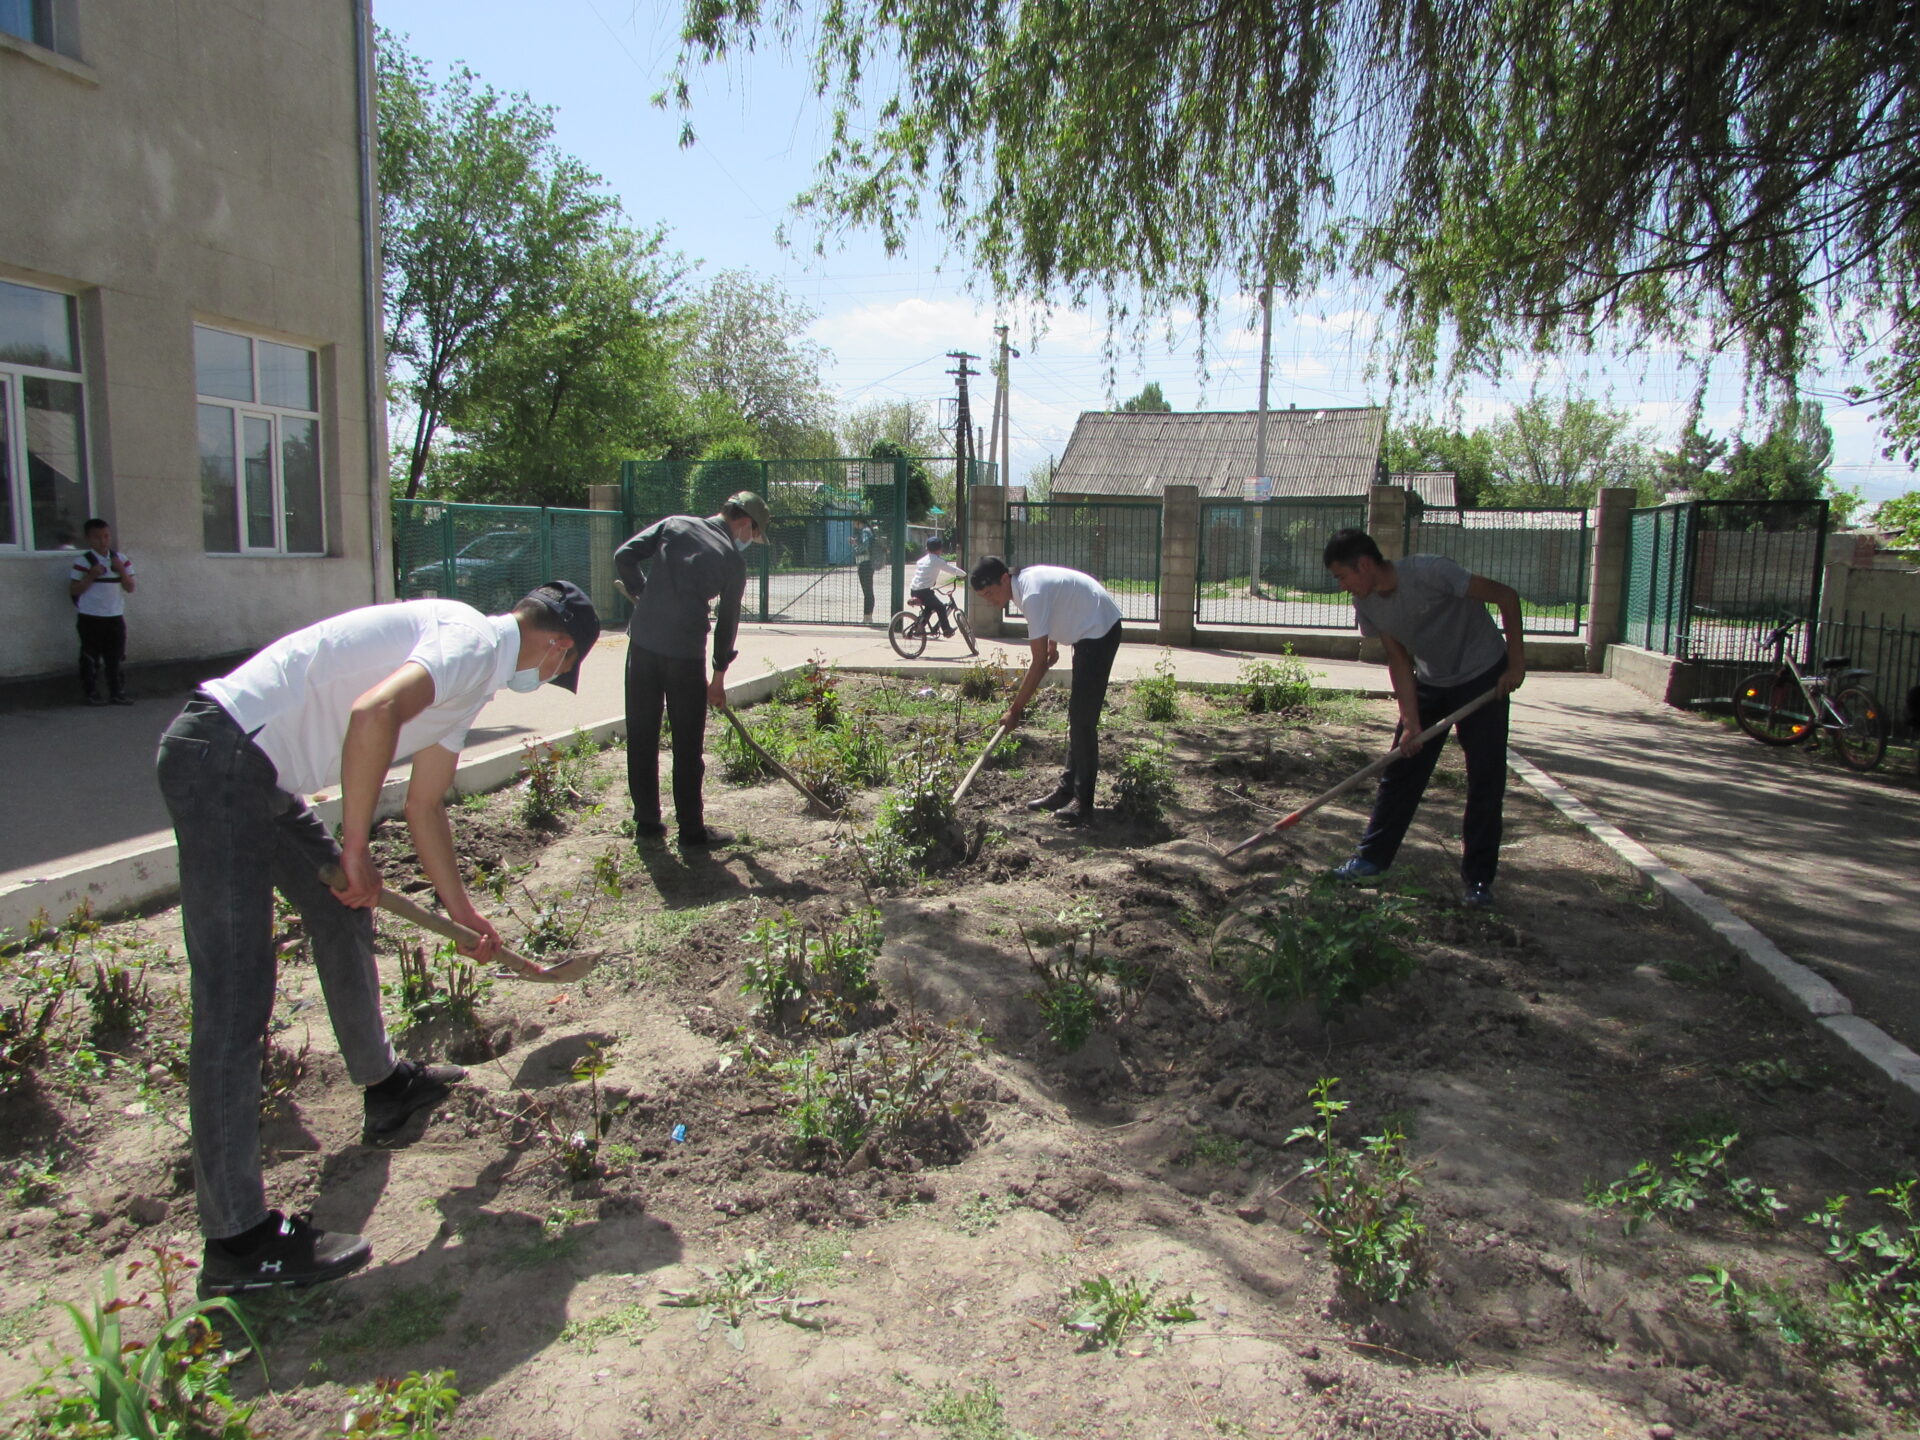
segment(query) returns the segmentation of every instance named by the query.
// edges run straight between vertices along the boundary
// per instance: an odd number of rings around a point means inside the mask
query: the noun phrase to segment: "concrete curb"
[[[1509,767],[1555,808],[1582,827],[1679,906],[1679,913],[1709,939],[1733,951],[1747,986],[1810,1027],[1856,1072],[1883,1087],[1894,1109],[1909,1119],[1920,1120],[1920,1056],[1853,1011],[1852,1002],[1828,981],[1786,955],[1770,939],[1653,852],[1611,824],[1545,771],[1516,751],[1509,750]]]
[[[108,918],[160,905],[176,897],[179,883],[175,842],[168,831],[137,839],[125,852],[53,871],[0,890],[0,931],[22,936],[39,916],[56,925],[85,904],[97,918]],[[522,772],[526,746],[567,742],[582,734],[599,745],[625,737],[625,713],[610,718],[499,744],[462,761],[455,772],[454,791],[460,794],[484,793],[510,785]],[[769,671],[728,687],[729,704],[749,704],[771,695],[797,666]],[[408,781],[399,777],[385,783],[376,814],[389,819],[402,813]],[[339,823],[341,805],[336,789],[314,798],[312,809],[329,826]]]

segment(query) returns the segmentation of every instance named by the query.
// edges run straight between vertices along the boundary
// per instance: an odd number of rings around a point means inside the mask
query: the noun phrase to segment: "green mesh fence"
[[[1529,633],[1575,635],[1582,633],[1589,580],[1588,571],[1590,538],[1588,512],[1583,508],[1431,510],[1409,517],[1405,553],[1446,555],[1471,572],[1512,586],[1520,593],[1524,626]]]
[[[1344,629],[1355,627],[1351,602],[1321,563],[1325,543],[1338,529],[1366,527],[1367,506],[1360,498],[1288,499],[1264,501],[1203,501],[1199,507],[1197,618],[1199,624]]]
[[[1065,566],[1095,577],[1113,594],[1126,620],[1158,621],[1162,509],[1159,503],[1089,503],[1011,502],[1006,509],[1006,559],[1011,567],[1039,564]]]
[[[1827,521],[1827,502],[1694,501],[1633,511],[1623,617],[1625,642],[1685,660],[1745,664],[1766,658],[1766,633],[1778,623],[1817,614]]]
[[[405,599],[436,596],[464,601],[487,614],[502,614],[530,589],[548,579],[565,579],[583,588],[594,601],[604,625],[623,625],[631,609],[615,587],[612,554],[627,534],[625,517],[620,512],[395,500],[393,522],[397,597]]]

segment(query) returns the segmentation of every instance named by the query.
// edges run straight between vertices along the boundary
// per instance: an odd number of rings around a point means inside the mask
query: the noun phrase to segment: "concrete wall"
[[[384,474],[377,513],[369,502],[369,420],[384,455],[383,416],[367,412],[355,0],[249,6],[220,0],[88,0],[70,58],[11,41],[0,47],[0,279],[63,291],[80,299],[94,511],[109,517],[138,570],[139,588],[128,604],[130,663],[228,653],[253,648],[314,619],[385,595]],[[317,350],[328,555],[314,558],[210,557],[203,552],[192,327],[198,320]],[[0,679],[66,671],[72,664],[74,623],[63,580],[70,556],[0,553]]]

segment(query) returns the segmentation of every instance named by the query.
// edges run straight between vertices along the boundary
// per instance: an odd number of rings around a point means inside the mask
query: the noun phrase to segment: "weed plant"
[[[1314,695],[1313,674],[1288,643],[1278,659],[1249,660],[1243,663],[1239,679],[1246,708],[1252,714],[1280,714],[1305,710],[1311,706]]]
[[[823,1146],[841,1158],[849,1157],[869,1140],[899,1136],[940,1115],[960,1116],[967,1107],[951,1093],[965,1063],[978,1054],[984,1040],[977,1029],[958,1024],[936,1025],[915,1015],[887,1027],[829,1040],[785,1054],[755,1057],[788,1100],[787,1121],[791,1137],[802,1146]]]
[[[1040,930],[1030,937],[1024,925],[1019,929],[1031,968],[1040,982],[1032,994],[1050,1041],[1067,1054],[1081,1049],[1096,1027],[1126,1019],[1135,1011],[1152,979],[1152,972],[1101,950],[1100,941],[1105,929],[1105,916],[1092,902],[1082,900],[1055,915],[1055,928]],[[1035,939],[1043,948],[1036,953]]]
[[[900,762],[896,787],[883,800],[869,843],[873,848],[868,860],[875,870],[892,875],[882,883],[899,883],[908,874],[925,871],[960,858],[961,848],[952,797],[962,770],[952,745],[943,737],[921,736]]]
[[[586,773],[589,761],[601,748],[583,733],[577,733],[571,744],[529,743],[524,746],[524,789],[519,808],[520,819],[529,827],[542,829],[555,827],[567,811],[583,807],[588,802]]]
[[[730,1346],[737,1351],[744,1349],[744,1323],[751,1317],[778,1319],[809,1329],[821,1328],[806,1312],[824,1302],[798,1293],[805,1282],[833,1269],[804,1257],[781,1262],[762,1252],[748,1249],[738,1264],[723,1268],[698,1267],[708,1283],[691,1290],[667,1290],[663,1305],[700,1310],[696,1328],[704,1336],[717,1320]]]
[[[1605,1187],[1588,1184],[1586,1198],[1592,1209],[1624,1211],[1623,1232],[1630,1235],[1652,1218],[1663,1218],[1671,1222],[1707,1203],[1717,1202],[1755,1224],[1772,1225],[1785,1207],[1771,1188],[1760,1186],[1752,1178],[1731,1173],[1727,1157],[1741,1137],[1735,1132],[1715,1138],[1703,1138],[1674,1152],[1667,1172],[1651,1161],[1639,1161],[1625,1178]]]
[[[279,1117],[291,1114],[294,1093],[309,1071],[311,1039],[310,1030],[297,1050],[280,1045],[271,1022],[262,1040],[261,1061],[262,1108],[264,1115]]]
[[[978,1389],[962,1392],[949,1387],[939,1389],[915,1418],[923,1425],[932,1427],[953,1440],[1035,1440],[1031,1435],[1012,1426],[1005,1416],[1003,1404],[992,1381],[984,1381]]]
[[[963,665],[958,686],[959,694],[963,699],[979,702],[991,702],[1011,692],[1017,678],[1016,671],[1006,663],[1005,651],[996,649],[991,656],[984,654],[974,657]]]
[[[443,1017],[467,1024],[474,1023],[494,984],[474,960],[461,954],[451,941],[445,941],[429,953],[423,944],[399,945],[399,980],[382,984],[382,990],[402,1015],[402,1029]]]
[[[194,1262],[178,1252],[156,1244],[149,1258],[127,1266],[128,1280],[144,1275],[154,1288],[128,1300],[119,1297],[114,1273],[109,1270],[89,1313],[63,1302],[75,1328],[80,1349],[47,1372],[26,1394],[36,1405],[27,1435],[58,1440],[250,1440],[252,1405],[242,1405],[233,1397],[228,1374],[250,1352],[226,1350],[216,1321],[233,1325],[256,1351],[259,1344],[237,1304],[227,1297],[185,1303]],[[129,1320],[144,1311],[152,1319],[152,1335],[140,1339],[129,1332]]]
[[[642,1336],[655,1328],[657,1323],[653,1312],[639,1302],[633,1302],[597,1316],[568,1322],[559,1338],[564,1342],[576,1345],[589,1354],[597,1353],[599,1342],[619,1339],[629,1345],[636,1344]]]
[[[1223,958],[1237,970],[1242,987],[1257,999],[1283,1008],[1313,1001],[1325,1017],[1334,1018],[1378,988],[1404,980],[1412,974],[1416,964],[1401,942],[1410,927],[1405,913],[1410,903],[1402,897],[1344,887],[1324,877],[1282,909],[1260,911],[1254,918],[1254,934],[1234,936],[1216,950],[1216,964]]]
[[[0,1007],[0,1096],[15,1093],[24,1088],[37,1070],[45,1066],[52,1057],[56,1022],[77,984],[74,957],[71,950],[63,950],[42,958],[30,953],[10,958],[6,977],[8,997]]]
[[[1161,821],[1166,807],[1177,798],[1177,789],[1168,753],[1164,746],[1148,743],[1135,746],[1122,756],[1115,770],[1115,812],[1124,820],[1140,824],[1155,824]]]
[[[1334,1135],[1334,1120],[1348,1108],[1348,1102],[1332,1098],[1337,1079],[1323,1076],[1309,1091],[1315,1121],[1292,1131],[1285,1142],[1310,1141],[1317,1153],[1303,1165],[1302,1174],[1312,1179],[1315,1189],[1307,1233],[1318,1233],[1327,1241],[1329,1257],[1348,1280],[1375,1301],[1398,1301],[1427,1283],[1426,1229],[1419,1217],[1417,1194],[1420,1187],[1418,1172],[1404,1151],[1404,1135],[1393,1126],[1383,1126],[1379,1134],[1363,1138],[1359,1151],[1347,1148]]]
[[[1163,723],[1178,720],[1182,712],[1171,651],[1163,649],[1155,665],[1153,676],[1134,681],[1133,696],[1143,718],[1149,721]]]
[[[154,1008],[154,999],[147,980],[147,966],[144,956],[134,965],[114,954],[93,960],[91,980],[86,983],[85,991],[91,1015],[90,1038],[97,1044],[126,1038],[141,1032]]]
[[[1142,1330],[1160,1336],[1172,1325],[1198,1320],[1193,1294],[1161,1299],[1157,1279],[1098,1275],[1068,1288],[1063,1304],[1061,1322],[1063,1328],[1083,1336],[1086,1349],[1117,1348],[1128,1334]]]
[[[402,1378],[380,1378],[351,1390],[343,1422],[343,1435],[349,1440],[439,1440],[442,1424],[451,1419],[460,1399],[451,1370],[422,1373],[414,1370]]]

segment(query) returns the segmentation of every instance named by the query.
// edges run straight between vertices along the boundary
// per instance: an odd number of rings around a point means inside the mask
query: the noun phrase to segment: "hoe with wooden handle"
[[[466,947],[476,946],[481,937],[471,929],[438,914],[383,886],[377,903],[380,908],[395,916]],[[495,952],[497,958],[524,979],[540,983],[566,983],[585,976],[597,962],[598,955],[581,955],[543,966],[502,944]],[[342,889],[347,883],[345,874],[337,864],[330,864],[319,871],[321,880],[334,890]]]
[[[1381,772],[1399,756],[1399,746],[1385,754],[1268,827],[1255,833],[1222,854],[1221,859],[1227,859],[1271,839],[1300,822],[1305,816]],[[1474,713],[1501,694],[1495,686],[1421,732],[1418,738],[1422,744],[1429,743],[1448,728]]]

